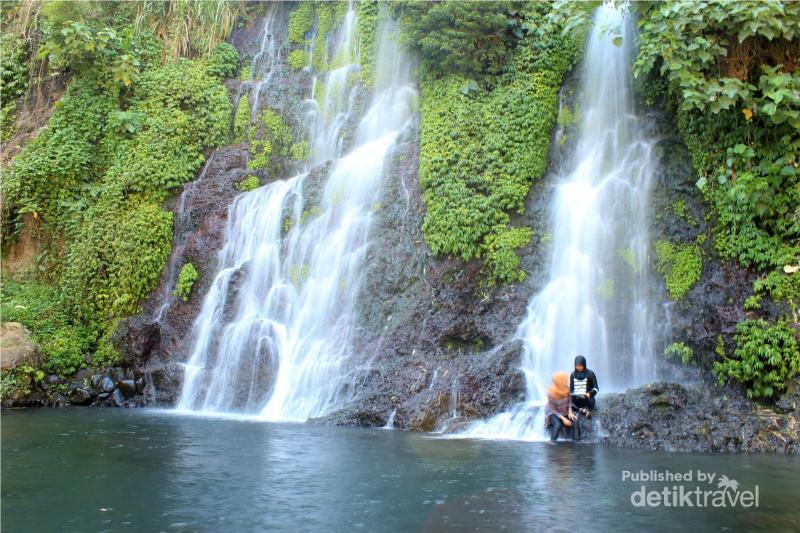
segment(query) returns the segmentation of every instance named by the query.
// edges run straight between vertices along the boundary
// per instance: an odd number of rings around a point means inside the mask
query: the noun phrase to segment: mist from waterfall
[[[648,271],[650,182],[656,168],[652,139],[644,133],[642,121],[636,114],[633,97],[631,65],[634,54],[634,17],[605,5],[596,11],[584,61],[579,102],[580,124],[577,145],[566,166],[566,173],[558,178],[552,206],[552,241],[547,285],[529,301],[525,317],[515,335],[525,343],[521,364],[526,380],[526,402],[513,406],[510,410],[470,426],[466,434],[478,437],[534,439],[544,438],[543,406],[553,371],[571,371],[575,354],[586,355],[589,367],[596,372],[601,392],[621,390],[653,379],[655,374],[653,306],[650,294],[651,282]]]
[[[345,130],[354,113],[357,88],[353,82],[359,73],[355,12],[351,7],[338,33],[333,70],[314,82],[306,120],[309,124],[312,164],[333,160],[315,199],[310,198],[309,172],[278,181],[239,196],[230,207],[223,248],[219,253],[219,268],[193,328],[193,346],[187,363],[178,410],[248,414],[271,420],[301,421],[330,412],[345,405],[357,391],[356,382],[365,363],[351,349],[356,314],[354,306],[362,281],[371,225],[381,194],[385,162],[400,134],[415,125],[418,102],[410,60],[396,41],[397,26],[387,19],[379,26],[373,95],[347,141],[343,142]]]

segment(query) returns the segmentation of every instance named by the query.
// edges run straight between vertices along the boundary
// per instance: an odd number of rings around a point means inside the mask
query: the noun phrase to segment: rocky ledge
[[[787,393],[771,409],[748,401],[739,391],[727,389],[719,390],[714,384],[700,383],[687,386],[674,383],[658,382],[629,390],[624,393],[603,395],[598,398],[597,408],[591,421],[582,421],[583,440],[615,446],[679,452],[739,452],[800,454],[800,387],[797,382],[792,383]]]
[[[12,391],[2,404],[4,408],[79,405],[84,406],[88,405],[110,407],[141,407],[145,405],[144,395],[145,382],[143,372],[133,369],[125,369],[117,367],[106,369],[85,369],[78,372],[71,378],[65,379],[55,375],[50,375],[37,382],[29,382],[19,389]]]

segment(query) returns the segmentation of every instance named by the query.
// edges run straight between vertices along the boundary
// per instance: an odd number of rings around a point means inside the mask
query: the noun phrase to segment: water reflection
[[[800,523],[795,501],[800,461],[797,457],[668,454],[604,448],[587,444],[453,440],[396,431],[367,430],[183,416],[140,410],[62,409],[3,413],[2,499],[4,531],[100,530],[189,531],[277,530],[282,531],[552,531],[581,529],[665,531],[686,528],[695,531],[733,529],[798,530]],[[668,470],[679,472],[698,469],[735,478],[742,487],[760,486],[760,508],[711,509],[635,508],[629,498],[640,483],[620,480],[623,469],[633,471]],[[658,489],[669,484],[649,484]]]

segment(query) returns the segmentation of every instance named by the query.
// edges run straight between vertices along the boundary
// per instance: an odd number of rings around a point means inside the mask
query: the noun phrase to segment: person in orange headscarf
[[[566,427],[573,427],[573,422],[577,417],[572,411],[571,405],[569,383],[569,375],[565,372],[555,372],[552,377],[552,383],[549,387],[547,392],[548,398],[545,408],[545,426],[549,428],[551,441],[556,441],[562,429]]]

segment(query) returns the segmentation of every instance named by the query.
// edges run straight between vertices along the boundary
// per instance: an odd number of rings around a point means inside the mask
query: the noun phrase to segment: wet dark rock
[[[115,382],[109,375],[105,374],[99,374],[92,377],[92,388],[99,393],[109,393],[114,390],[115,386]]]
[[[784,413],[793,413],[797,414],[800,410],[800,378],[796,378],[787,385],[787,390],[778,400],[775,407],[777,411]]]
[[[98,405],[134,407],[144,405],[142,397],[144,382],[141,372],[130,368],[115,367],[103,369],[82,369],[70,377],[54,375],[50,375],[40,382],[21,383],[22,387],[10,393],[3,405],[7,407],[24,407],[76,405]],[[113,377],[139,377],[142,389],[138,390],[135,379],[117,379],[116,383]]]
[[[119,380],[117,383],[118,390],[126,397],[131,397],[137,394],[137,388],[135,380],[126,379],[124,380]]]
[[[92,396],[87,389],[80,388],[76,388],[71,390],[69,398],[70,403],[77,405],[86,405],[92,400]]]
[[[66,396],[62,392],[57,392],[50,395],[51,406],[64,406],[70,403]]]
[[[603,395],[598,398],[597,408],[591,421],[584,421],[582,427],[585,440],[595,441],[610,445],[679,452],[747,452],[800,453],[800,417],[797,412],[782,414],[750,402],[737,391],[732,389],[718,390],[714,384],[702,383],[686,386],[673,383],[660,382],[629,390],[625,393]]]

